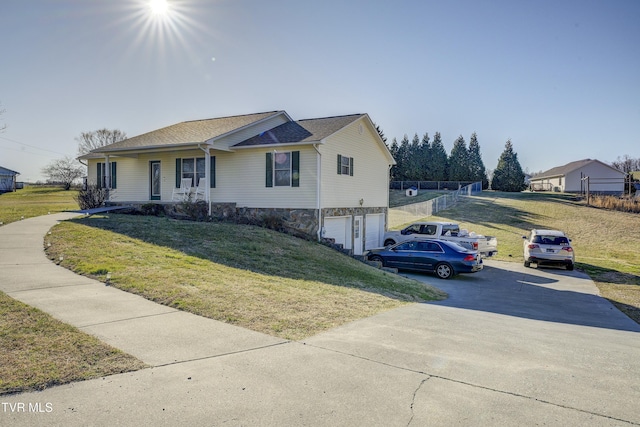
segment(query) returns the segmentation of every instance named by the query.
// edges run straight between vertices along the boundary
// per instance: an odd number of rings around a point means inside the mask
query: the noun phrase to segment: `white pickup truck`
[[[489,257],[497,253],[497,237],[478,235],[473,232],[469,232],[460,229],[458,224],[445,222],[419,222],[410,225],[400,231],[390,231],[384,234],[384,245],[387,246],[404,241],[416,239],[436,239],[449,241],[457,243],[462,246],[478,252],[485,257]]]

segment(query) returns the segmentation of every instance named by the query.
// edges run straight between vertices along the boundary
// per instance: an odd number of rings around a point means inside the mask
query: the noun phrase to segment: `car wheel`
[[[439,263],[441,264],[437,264],[435,268],[435,272],[438,278],[443,279],[448,279],[453,276],[453,269],[450,264],[444,263]]]
[[[394,240],[390,239],[389,239],[384,242],[384,246],[388,246],[392,245],[396,243]]]
[[[524,266],[528,268],[532,265],[531,264],[529,261],[524,261]]]
[[[566,270],[570,271],[574,270],[574,264],[572,263],[568,263],[566,266]]]
[[[380,262],[383,267],[385,266],[385,263],[383,258],[381,257],[376,255],[369,258],[370,261],[379,262]]]

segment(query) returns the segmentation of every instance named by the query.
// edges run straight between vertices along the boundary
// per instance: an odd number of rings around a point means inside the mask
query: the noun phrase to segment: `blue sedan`
[[[400,243],[383,248],[372,249],[365,254],[368,260],[381,262],[383,266],[406,270],[413,270],[433,272],[441,279],[447,279],[459,273],[473,273],[483,269],[482,257],[476,252],[469,250],[453,242],[438,240],[413,240]]]

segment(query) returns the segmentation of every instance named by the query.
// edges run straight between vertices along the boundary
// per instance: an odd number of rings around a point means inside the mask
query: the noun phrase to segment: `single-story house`
[[[215,217],[256,218],[267,215],[275,215],[300,232],[318,239],[330,238],[359,255],[365,249],[381,246],[383,235],[387,227],[389,171],[395,161],[367,114],[359,114],[294,121],[284,110],[183,122],[137,136],[96,149],[79,159],[87,162],[89,182],[108,188],[108,203],[141,205],[151,203],[167,204],[176,203],[176,193],[181,194],[190,184],[209,205],[209,214]]]
[[[0,166],[0,193],[16,191],[16,178],[20,173]]]
[[[530,179],[530,188],[535,191],[552,191],[574,193],[581,193],[587,190],[587,176],[590,193],[609,194],[622,194],[624,190],[625,173],[598,160],[592,159],[585,159],[583,160],[575,161],[559,167],[555,167]]]

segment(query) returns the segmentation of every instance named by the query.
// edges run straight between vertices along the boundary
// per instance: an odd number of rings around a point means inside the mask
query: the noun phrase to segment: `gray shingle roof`
[[[298,143],[307,143],[319,141],[331,135],[351,123],[364,116],[364,114],[356,114],[352,115],[340,116],[302,120],[286,123],[241,142],[232,147],[245,147],[277,144]]]
[[[274,115],[283,113],[281,110],[261,113],[183,122],[120,141],[92,151],[92,153],[106,153],[115,151],[167,146],[168,147],[178,145],[203,143],[209,140],[223,135]]]
[[[544,172],[531,179],[536,180],[542,179],[561,176],[565,176],[571,172],[575,170],[579,169],[593,162],[597,162],[614,169],[616,169],[599,161],[594,159],[585,159],[581,160],[575,161],[562,166],[555,167]]]
[[[16,171],[11,170],[0,166],[0,175],[19,175],[20,173]]]

